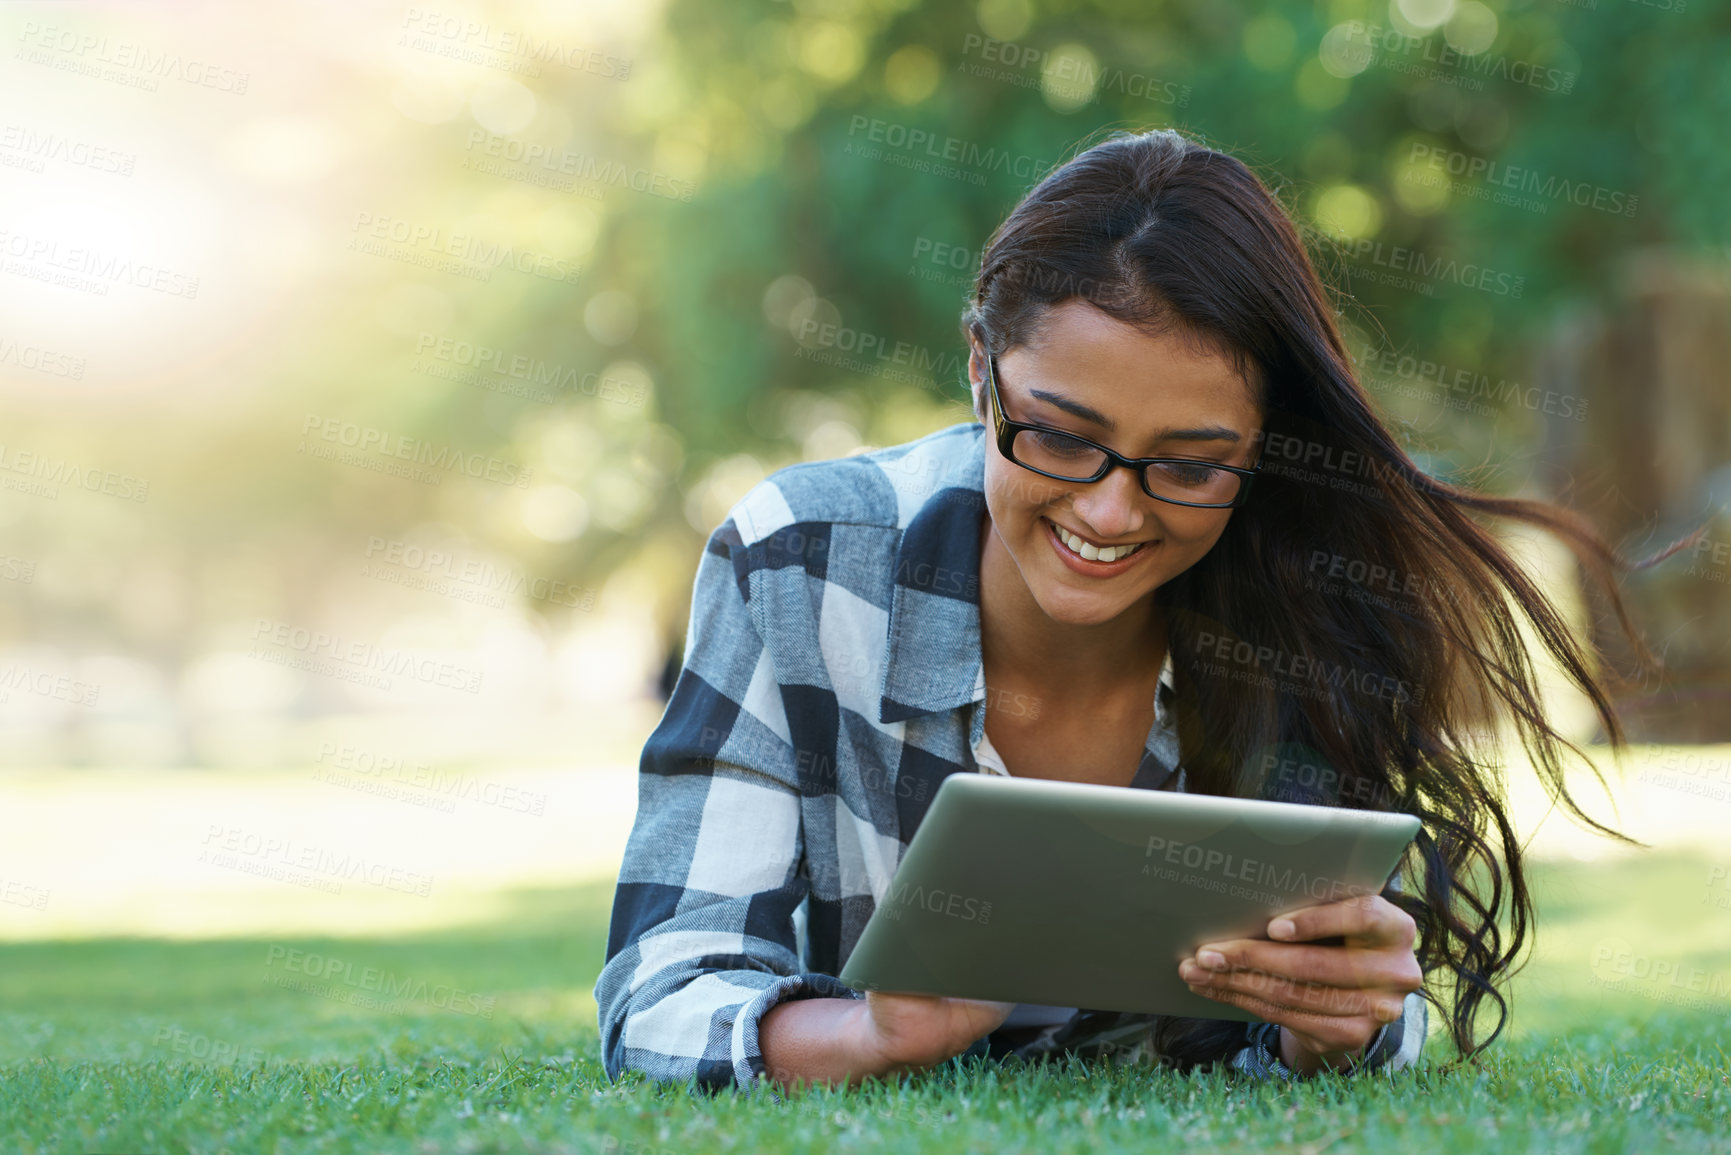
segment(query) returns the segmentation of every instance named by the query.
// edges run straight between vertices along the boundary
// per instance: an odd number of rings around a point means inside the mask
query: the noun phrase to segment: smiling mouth
[[[1097,546],[1047,519],[1043,519],[1061,543],[1073,554],[1083,560],[1100,564],[1109,564],[1139,554],[1151,542],[1141,542],[1117,546]]]

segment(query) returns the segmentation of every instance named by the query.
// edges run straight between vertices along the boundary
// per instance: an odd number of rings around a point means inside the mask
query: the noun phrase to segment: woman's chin
[[[1037,594],[1035,600],[1047,617],[1062,624],[1078,626],[1091,626],[1109,623],[1123,614],[1137,599],[1124,600],[1121,596],[1108,598],[1096,593],[1082,592],[1064,588],[1049,588]]]

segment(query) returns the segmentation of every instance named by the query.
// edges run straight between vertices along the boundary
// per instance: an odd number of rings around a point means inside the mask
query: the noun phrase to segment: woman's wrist
[[[760,1023],[759,1045],[764,1057],[767,1076],[789,1090],[796,1082],[855,1085],[867,1077],[888,1074],[897,1067],[879,1049],[865,1001],[843,998],[807,998],[782,1003],[765,1014]]]
[[[890,1074],[902,1069],[904,1065],[893,1060],[884,1053],[867,1000],[859,999],[849,1009],[843,1034],[848,1052],[861,1076],[880,1076]]]

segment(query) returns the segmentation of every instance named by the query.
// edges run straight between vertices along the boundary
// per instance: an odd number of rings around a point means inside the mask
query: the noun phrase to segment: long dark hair
[[[1455,1047],[1471,1058],[1502,1033],[1510,1007],[1501,991],[1531,930],[1533,907],[1495,753],[1497,721],[1508,717],[1553,799],[1576,818],[1609,837],[1641,845],[1585,814],[1566,790],[1560,747],[1585,756],[1546,720],[1521,620],[1591,702],[1615,751],[1627,744],[1611,696],[1626,680],[1597,667],[1555,606],[1473,514],[1515,519],[1562,537],[1604,594],[1644,671],[1660,666],[1628,618],[1615,574],[1657,562],[1628,563],[1580,516],[1556,504],[1475,493],[1426,476],[1394,439],[1358,382],[1330,299],[1292,220],[1256,174],[1237,159],[1168,131],[1114,133],[1058,166],[1024,198],[987,242],[962,330],[992,354],[1030,342],[1050,307],[1075,296],[1148,333],[1176,333],[1232,358],[1265,410],[1261,477],[1207,556],[1157,590],[1173,658],[1181,752],[1190,791],[1414,813],[1423,824],[1401,870],[1417,887],[1383,892],[1415,918],[1426,999],[1444,1012]],[[1241,1024],[1171,1017],[1159,1021],[1153,1039],[1164,1061],[1183,1069],[1219,1060],[1244,1043]],[[1495,1002],[1496,1027],[1480,1042],[1476,1023],[1485,999]],[[1429,976],[1445,965],[1454,977],[1446,1007]]]

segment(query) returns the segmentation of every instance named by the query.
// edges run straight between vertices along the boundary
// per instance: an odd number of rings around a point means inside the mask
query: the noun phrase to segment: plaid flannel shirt
[[[683,666],[664,712],[641,753],[638,808],[618,880],[604,967],[595,985],[603,1064],[610,1079],[634,1068],[654,1079],[751,1090],[766,1072],[758,1034],[762,1015],[786,999],[864,997],[836,979],[946,775],[989,769],[978,598],[985,427],[967,422],[895,447],[779,469],[740,499],[709,537],[696,574]],[[1064,1023],[998,1029],[966,1052],[991,1056],[1069,1053],[1120,1060],[1146,1054],[1154,1015],[1077,1010]],[[1182,790],[1169,659],[1133,788]],[[1407,997],[1404,1016],[1379,1032],[1359,1070],[1400,1068],[1416,1060],[1429,1025],[1425,1002],[1417,992]],[[1287,1075],[1264,1042],[1267,1024],[1251,1023],[1228,1065],[1255,1077]]]

